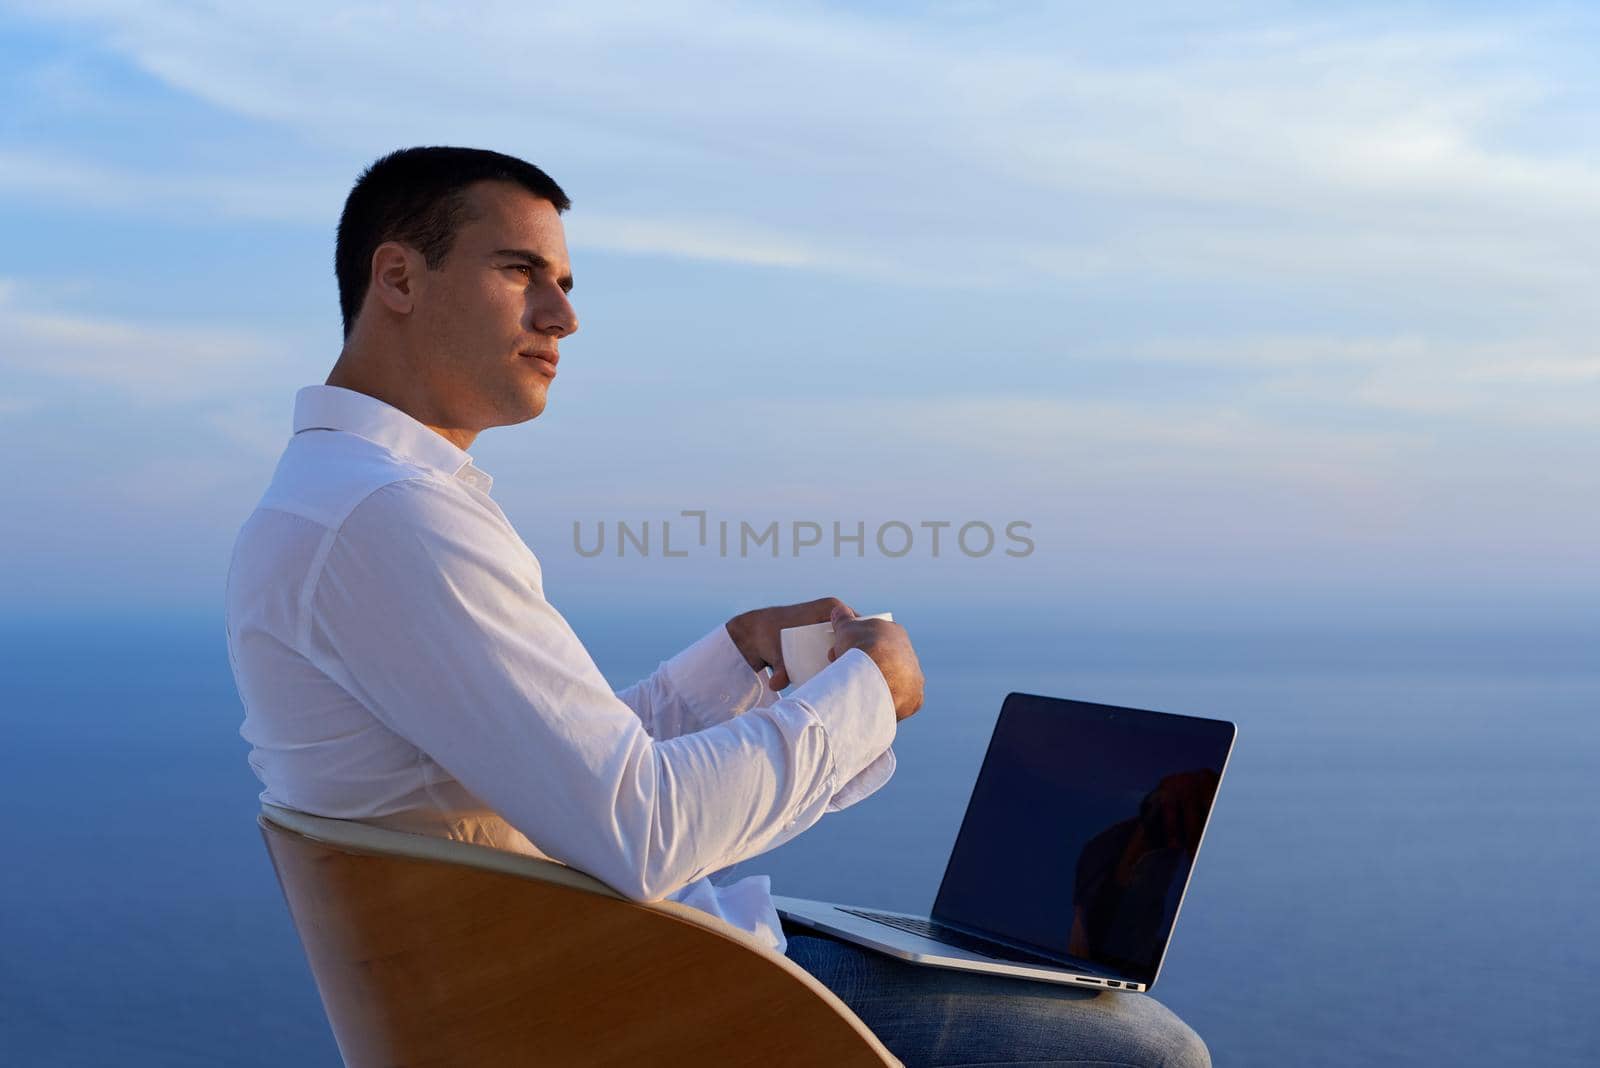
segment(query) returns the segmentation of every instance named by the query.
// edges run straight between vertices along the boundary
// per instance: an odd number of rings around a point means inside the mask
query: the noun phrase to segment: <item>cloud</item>
[[[64,20],[247,147],[245,154],[189,152],[185,133],[140,126],[148,150],[116,153],[65,135],[0,146],[0,189],[15,203],[84,203],[140,215],[192,211],[327,229],[360,165],[399,144],[467,142],[515,152],[548,167],[576,199],[566,223],[572,247],[894,282],[912,293],[869,290],[839,320],[880,337],[914,332],[951,309],[972,310],[950,344],[997,354],[1029,346],[1098,356],[1109,369],[1099,395],[1074,396],[1055,359],[1038,358],[1038,390],[909,398],[894,391],[894,375],[926,383],[915,354],[872,364],[880,397],[771,396],[772,382],[735,374],[708,386],[738,417],[747,447],[728,464],[728,496],[768,494],[826,503],[865,453],[880,465],[848,492],[884,500],[896,493],[1061,494],[1120,484],[1122,497],[1207,492],[1232,505],[1255,487],[1255,508],[1310,487],[1365,514],[1490,473],[1523,504],[1557,486],[1596,488],[1569,458],[1590,456],[1598,382],[1592,251],[1600,237],[1600,175],[1590,102],[1600,85],[1568,9],[1466,15],[1457,10],[1267,6],[1199,22],[1180,6],[1093,11],[1049,5],[938,9],[896,19],[810,5],[763,11],[730,4],[477,7],[470,19],[428,4],[330,12],[325,6],[61,3],[27,7],[39,19]],[[209,390],[208,430],[258,458],[281,449],[294,364],[272,338],[181,323],[104,321],[16,290],[0,303],[0,365],[154,401]],[[631,480],[539,481],[528,500],[682,495],[682,456],[726,453],[724,425],[676,426],[665,413],[707,391],[618,356],[592,379],[661,376],[660,391],[583,429],[548,418],[538,432],[586,457],[607,455],[605,441],[672,440],[683,447],[618,461]],[[1202,392],[1152,397],[1138,376],[1162,364],[1218,372]],[[800,324],[848,365],[877,358],[873,344],[820,320]],[[775,478],[794,457],[772,440],[801,415],[814,468]],[[794,328],[735,307],[717,310],[742,331]],[[68,108],[80,83],[58,66],[47,78]]]
[[[813,7],[766,12],[723,2],[657,7],[598,3],[563,11],[490,3],[466,21],[427,5],[385,7],[383,48],[371,48],[371,21],[306,4],[209,8],[156,2],[137,5],[70,3],[34,7],[39,17],[77,19],[143,70],[210,105],[296,133],[336,156],[340,173],[275,195],[251,178],[222,200],[241,211],[301,210],[323,220],[345,170],[397,144],[439,141],[492,144],[546,163],[574,193],[594,247],[897,279],[934,287],[1067,284],[1087,278],[1166,277],[1317,286],[1334,277],[1372,302],[1399,286],[1499,303],[1524,299],[1531,287],[1574,302],[1587,294],[1587,253],[1600,226],[1600,175],[1591,132],[1560,120],[1565,71],[1548,62],[1564,27],[1551,19],[1353,11],[1337,16],[1289,9],[1201,26],[1162,10],[1122,18],[1038,7],[978,18],[954,8],[899,21]]]
[[[750,231],[740,232],[726,224],[699,222],[670,222],[658,219],[586,218],[579,217],[571,228],[574,243],[635,253],[678,255],[693,258],[787,267],[805,266],[817,262],[817,254],[794,239],[775,233],[757,234]]]
[[[15,279],[0,281],[0,335],[7,339],[0,351],[0,366],[10,372],[69,384],[76,390],[110,391],[116,396],[146,404],[182,403],[239,389],[275,376],[273,368],[282,364],[283,349],[267,339],[239,331],[178,325],[154,325],[87,316],[30,305]]]
[[[0,192],[37,202],[67,204],[191,219],[199,212],[235,220],[278,222],[325,227],[333,223],[348,188],[334,177],[243,179],[235,175],[161,175],[53,152],[0,149]],[[665,214],[652,217],[588,212],[569,216],[566,228],[570,245],[577,249],[728,263],[760,267],[803,268],[861,277],[909,280],[927,277],[883,257],[837,256],[811,236],[737,219]]]
[[[1006,393],[943,398],[900,398],[831,404],[809,431],[820,438],[831,438],[846,452],[861,440],[861,428],[870,426],[872,443],[906,453],[931,452],[938,464],[957,463],[981,483],[983,471],[1006,472],[1005,483],[1018,471],[1035,471],[1047,478],[1086,475],[1099,479],[1153,476],[1172,481],[1201,470],[1241,477],[1282,474],[1293,479],[1333,471],[1375,470],[1427,437],[1427,429],[1401,426],[1342,429],[1277,420],[1247,404],[1224,404],[1213,407],[1079,399]],[[778,405],[753,414],[758,421],[778,418]]]
[[[1267,411],[1291,401],[1329,411],[1423,418],[1422,426],[1435,434],[1453,423],[1589,433],[1600,416],[1600,345],[1586,338],[1533,335],[1492,340],[1410,332],[1366,337],[1299,335],[1249,336],[1220,339],[1170,338],[1129,347],[1126,356],[1144,361],[1252,370],[1257,374],[1248,390],[1254,407]]]
[[[315,179],[295,180],[280,176],[269,179],[256,179],[237,174],[200,175],[147,172],[51,150],[0,148],[0,193],[44,203],[58,203],[191,217],[198,212],[220,213],[230,217],[271,221],[326,224],[336,214],[345,190],[334,183]]]

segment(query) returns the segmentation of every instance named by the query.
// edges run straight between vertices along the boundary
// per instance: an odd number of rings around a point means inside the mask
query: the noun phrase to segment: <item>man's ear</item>
[[[400,315],[409,314],[414,308],[426,266],[420,253],[398,242],[391,241],[380,244],[372,255],[370,289],[373,295],[391,311]]]

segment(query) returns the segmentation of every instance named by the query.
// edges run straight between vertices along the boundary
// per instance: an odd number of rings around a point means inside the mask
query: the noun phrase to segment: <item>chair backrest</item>
[[[581,872],[548,861],[469,844],[265,806],[258,822],[346,1065],[715,1064],[874,1066],[900,1064],[850,1009],[810,974],[745,931],[677,902],[632,903]]]

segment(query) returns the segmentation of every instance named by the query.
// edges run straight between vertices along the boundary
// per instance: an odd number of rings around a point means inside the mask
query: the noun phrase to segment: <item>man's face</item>
[[[417,371],[428,379],[429,394],[456,425],[477,429],[521,423],[541,414],[556,372],[557,342],[577,330],[577,318],[567,295],[573,282],[563,228],[554,204],[510,183],[484,180],[467,188],[467,201],[474,219],[459,228],[450,251],[437,270],[428,271],[414,312],[426,363]]]

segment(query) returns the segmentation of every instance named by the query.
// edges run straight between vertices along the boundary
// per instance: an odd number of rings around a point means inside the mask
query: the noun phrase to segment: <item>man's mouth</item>
[[[525,351],[519,354],[526,358],[538,361],[546,365],[549,374],[554,376],[556,372],[556,367],[559,361],[559,353],[554,351]]]

